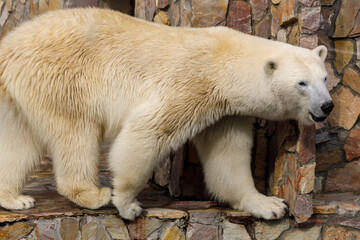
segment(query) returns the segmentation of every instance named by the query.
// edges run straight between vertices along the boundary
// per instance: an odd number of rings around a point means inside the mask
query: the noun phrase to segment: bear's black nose
[[[329,115],[331,112],[334,106],[333,102],[331,101],[327,101],[329,102],[325,102],[321,107],[321,109],[325,114]]]

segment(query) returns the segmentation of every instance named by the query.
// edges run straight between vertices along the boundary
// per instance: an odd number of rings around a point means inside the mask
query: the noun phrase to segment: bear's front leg
[[[142,119],[137,119],[126,125],[124,127],[114,142],[111,150],[109,156],[110,169],[113,171],[114,175],[113,183],[114,187],[113,193],[112,202],[117,208],[122,217],[129,220],[133,220],[140,215],[143,211],[139,203],[135,198],[140,191],[144,188],[154,169],[161,159],[158,140],[155,136],[153,131],[148,127],[149,123],[142,122]]]
[[[204,169],[206,185],[210,192],[219,200],[230,203],[233,208],[246,211],[257,217],[267,219],[275,219],[283,217],[288,209],[285,201],[276,197],[268,197],[258,192],[255,188],[251,172],[251,149],[253,144],[252,119],[248,117],[232,116],[222,119],[214,125],[206,129],[194,138],[194,142],[198,151]]]

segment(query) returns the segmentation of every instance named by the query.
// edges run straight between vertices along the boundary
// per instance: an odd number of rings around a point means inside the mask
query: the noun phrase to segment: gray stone
[[[356,59],[360,59],[360,38],[356,39],[356,50],[357,48],[356,53]]]
[[[55,237],[55,221],[53,220],[42,220],[34,222],[36,227],[35,230],[37,238],[41,240],[54,239]]]
[[[306,48],[311,49],[315,49],[313,48],[317,47],[318,43],[318,39],[317,35],[301,35],[300,38],[300,46]]]
[[[198,240],[202,239],[211,240],[218,240],[218,231],[216,226],[211,226],[199,224],[189,224],[189,226],[187,230],[186,237],[187,240]]]
[[[323,177],[319,176],[317,177],[315,177],[314,184],[314,193],[319,193],[323,191],[322,186],[323,181]]]
[[[301,223],[306,221],[310,218],[313,213],[312,202],[312,196],[307,194],[303,195],[298,195],[295,202],[294,212],[293,212],[296,222]]]
[[[216,209],[211,209],[207,210],[192,210],[188,211],[189,213],[190,220],[188,221],[191,223],[199,223],[209,225],[214,224],[220,221],[221,211],[220,211]]]
[[[250,0],[250,3],[252,7],[252,16],[254,21],[258,21],[262,19],[262,17],[266,14],[266,10],[268,7],[268,0]]]
[[[99,224],[95,219],[91,219],[90,217],[90,219],[87,223],[83,225],[81,229],[82,235],[82,239],[91,240],[103,240],[107,239],[106,237],[106,233],[104,227]]]
[[[171,26],[178,26],[178,25],[180,21],[180,15],[178,3],[174,2],[175,3],[171,4],[169,11],[170,20],[171,22]]]
[[[288,231],[283,235],[283,239],[286,240],[317,240],[320,238],[321,230],[322,227],[320,226],[315,226],[310,228],[292,229]]]
[[[300,32],[303,33],[312,34],[316,32],[319,29],[320,25],[320,11],[321,11],[320,7],[305,7],[301,9],[299,24],[300,26]]]
[[[286,30],[284,29],[280,29],[277,34],[277,41],[283,42],[287,42],[287,37]]]
[[[289,229],[290,226],[289,219],[281,219],[283,220],[270,221],[266,221],[256,222],[255,225],[255,235],[256,239],[267,240],[273,240],[278,238],[285,230]]]
[[[224,220],[223,225],[223,239],[226,240],[251,240],[251,238],[243,225],[231,223],[227,220]]]

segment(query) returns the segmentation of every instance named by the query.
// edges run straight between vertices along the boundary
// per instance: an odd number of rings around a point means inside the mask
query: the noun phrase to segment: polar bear
[[[251,116],[275,120],[295,119],[305,124],[323,120],[328,116],[333,106],[325,84],[327,74],[323,64],[328,50],[323,46],[309,50],[244,34],[224,27],[215,27],[202,29],[174,28],[147,22],[110,10],[90,9],[70,9],[50,12],[22,25],[2,39],[0,46],[0,206],[9,209],[24,209],[33,207],[35,200],[30,196],[22,195],[23,186],[27,175],[38,163],[46,151],[52,158],[58,192],[82,207],[96,209],[112,201],[122,217],[132,220],[143,211],[135,197],[142,189],[160,160],[189,139],[193,139],[203,162],[206,181],[209,191],[220,200],[230,203],[232,207],[250,212],[255,216],[267,219],[281,218],[287,209],[284,200],[273,197],[267,197],[257,192],[252,181],[250,166],[250,152],[252,144],[252,131]],[[98,164],[100,143],[113,143],[108,161],[113,174],[113,192],[108,188],[98,188]]]

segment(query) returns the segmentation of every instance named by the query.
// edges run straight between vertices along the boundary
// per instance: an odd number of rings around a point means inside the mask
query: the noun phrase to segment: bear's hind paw
[[[0,206],[6,209],[13,210],[18,210],[27,209],[31,208],[35,206],[35,200],[33,197],[25,195],[19,195],[15,197],[11,197],[7,196],[5,197],[1,196],[0,199]]]

